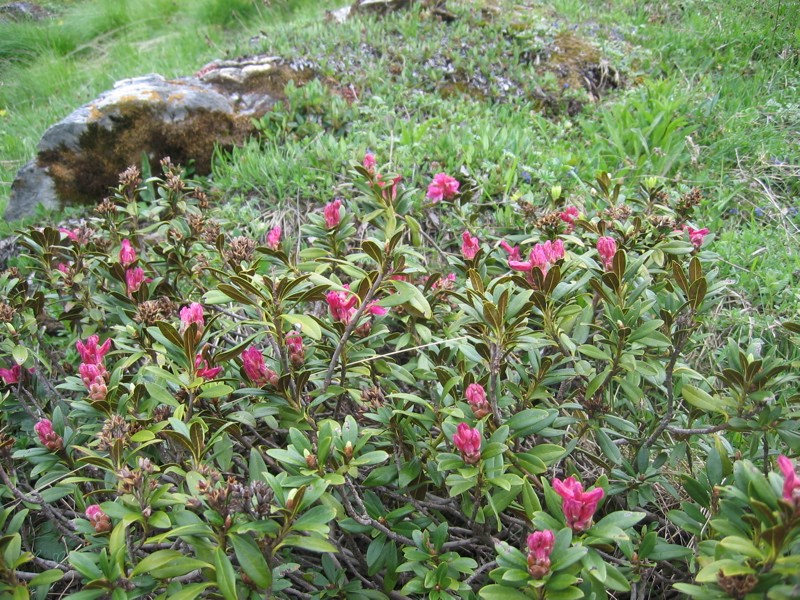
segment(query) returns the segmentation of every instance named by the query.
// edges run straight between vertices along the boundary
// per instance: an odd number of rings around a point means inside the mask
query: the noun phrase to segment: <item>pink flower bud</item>
[[[795,511],[800,511],[800,480],[795,471],[792,461],[784,455],[780,455],[777,460],[780,469],[784,477],[783,498],[795,506]]]
[[[554,479],[551,486],[563,499],[562,508],[567,524],[573,531],[578,532],[584,531],[590,527],[594,513],[600,500],[604,497],[604,489],[597,488],[585,493],[581,483],[571,476],[565,480]]]
[[[286,335],[285,340],[289,356],[289,360],[294,367],[301,367],[304,361],[304,352],[303,339],[299,332],[291,331]]]
[[[55,432],[49,419],[40,419],[34,426],[34,430],[38,436],[40,443],[52,452],[60,451],[63,447],[63,439]]]
[[[102,364],[104,356],[110,351],[112,343],[110,338],[105,341],[102,345],[98,346],[99,336],[95,334],[91,336],[84,342],[77,340],[76,347],[83,363],[92,364]]]
[[[482,439],[480,431],[476,428],[472,428],[466,423],[460,423],[457,428],[457,433],[453,436],[453,441],[457,449],[461,452],[463,460],[468,464],[476,464],[480,459],[480,450]]]
[[[268,232],[266,241],[267,247],[273,250],[277,250],[280,245],[282,230],[280,226],[276,226]]]
[[[87,507],[86,512],[86,517],[97,533],[104,533],[112,530],[112,526],[111,521],[107,514],[103,512],[99,505],[94,504]]]
[[[332,229],[338,226],[341,221],[341,215],[342,201],[338,198],[327,204],[323,210],[327,229]]]
[[[107,372],[105,366],[101,363],[96,364],[88,363],[81,363],[79,367],[79,373],[82,381],[88,388],[99,379],[104,382]]]
[[[367,308],[367,311],[371,314],[375,316],[381,316],[386,315],[388,311],[385,307],[379,306],[376,301],[372,301]]]
[[[128,239],[123,239],[119,256],[119,260],[123,267],[128,267],[135,263],[137,259],[137,255],[135,250]]]
[[[487,400],[485,389],[480,384],[474,383],[468,386],[465,393],[466,398],[471,407],[476,418],[481,419],[492,411]]]
[[[266,366],[262,352],[257,348],[252,346],[242,352],[243,368],[248,378],[257,386],[262,387],[268,384],[275,385],[278,383],[278,375]]]
[[[616,241],[611,237],[603,236],[598,239],[597,244],[597,251],[601,258],[606,269],[610,269],[612,265],[614,257],[617,251]]]
[[[462,241],[461,252],[465,259],[470,260],[474,259],[480,248],[480,243],[478,238],[470,234],[469,231],[464,231],[462,235]]]
[[[555,542],[555,535],[551,530],[539,531],[530,534],[527,539],[528,555],[527,559],[529,572],[534,579],[541,579],[550,569],[550,558]]]
[[[375,171],[374,170],[376,165],[376,159],[373,153],[367,152],[364,156],[363,160],[363,164],[364,168],[371,173]]]
[[[433,202],[437,203],[443,200],[448,200],[455,196],[459,190],[460,184],[456,179],[444,173],[439,173],[433,177],[433,181],[429,184],[427,192],[427,198]]]

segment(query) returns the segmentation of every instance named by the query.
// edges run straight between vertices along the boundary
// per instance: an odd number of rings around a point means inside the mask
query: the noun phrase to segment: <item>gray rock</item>
[[[11,2],[0,4],[0,23],[5,22],[32,21],[40,21],[52,15],[50,11],[32,2],[18,1],[20,2]]]
[[[315,75],[310,63],[290,63],[275,57],[255,56],[232,61],[218,61],[205,66],[193,77],[170,80],[156,74],[119,81],[115,86],[47,130],[39,143],[37,157],[17,173],[5,217],[12,220],[33,214],[38,203],[51,210],[72,203],[97,204],[118,183],[118,174],[132,164],[140,164],[144,152],[155,169],[160,158],[170,156],[175,164],[186,164],[192,160],[196,172],[201,175],[209,173],[215,144],[227,148],[245,141],[254,131],[252,119],[261,117],[283,98],[283,91],[288,81],[306,82]]]

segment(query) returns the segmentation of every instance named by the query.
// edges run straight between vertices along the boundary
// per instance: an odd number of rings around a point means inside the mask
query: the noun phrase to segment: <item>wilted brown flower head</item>
[[[113,446],[116,440],[121,440],[124,447],[129,444],[129,425],[125,419],[119,415],[114,415],[105,421],[102,429],[98,436],[100,443],[97,447],[102,450],[108,450]]]
[[[256,247],[256,241],[245,236],[238,236],[231,240],[225,253],[226,259],[233,266],[237,266],[244,262],[248,262],[251,260]]]

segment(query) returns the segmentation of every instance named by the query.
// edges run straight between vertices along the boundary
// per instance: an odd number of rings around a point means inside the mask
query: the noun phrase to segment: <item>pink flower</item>
[[[123,239],[122,244],[119,255],[119,260],[123,267],[128,267],[135,263],[137,259],[137,255],[135,250],[128,239]]]
[[[365,169],[371,173],[373,173],[376,165],[376,159],[373,153],[367,152],[364,156],[363,161],[363,165]]]
[[[796,510],[800,510],[800,480],[795,471],[792,461],[784,455],[780,455],[777,460],[780,469],[784,476],[783,498],[794,505]]]
[[[584,493],[582,484],[571,476],[565,480],[554,479],[551,486],[563,499],[562,508],[568,525],[574,532],[580,532],[588,529],[591,524],[593,515],[599,502],[604,496],[604,490],[599,487]]]
[[[34,430],[38,436],[40,443],[52,452],[60,451],[63,447],[63,439],[53,430],[52,422],[48,419],[40,419],[34,426]]]
[[[56,265],[56,269],[66,275],[70,274],[70,266],[66,263],[61,262]]]
[[[304,359],[304,352],[303,339],[299,332],[291,331],[286,334],[285,340],[291,364],[296,367],[302,366]]]
[[[377,316],[381,316],[386,315],[388,311],[385,307],[379,306],[375,300],[368,305],[367,310],[370,314]]]
[[[546,274],[550,266],[558,260],[564,257],[565,253],[564,245],[562,239],[555,242],[549,240],[545,242],[536,244],[531,250],[527,261],[523,261],[519,259],[519,253],[517,250],[517,257],[509,256],[508,262],[509,266],[512,270],[523,272],[531,272],[534,268],[538,268],[542,274]]]
[[[332,229],[338,226],[341,220],[341,213],[342,201],[338,198],[324,206],[324,216],[327,228]]]
[[[456,281],[456,273],[449,273],[449,274],[437,280],[433,285],[433,289],[446,290],[452,290]]]
[[[197,354],[195,361],[195,372],[197,376],[206,379],[212,379],[218,375],[222,371],[222,367],[209,367],[208,362],[201,354]]]
[[[396,198],[397,194],[398,183],[402,180],[402,176],[396,176],[392,181],[387,191],[386,183],[379,180],[377,182],[380,187],[384,188],[382,193],[384,200],[393,202]],[[380,179],[380,174],[377,178]]]
[[[348,290],[348,286],[344,287],[349,291],[329,291],[326,295],[326,299],[332,318],[336,321],[344,323],[349,323],[357,310],[356,306],[358,302],[358,296]]]
[[[539,531],[530,534],[527,539],[528,555],[527,560],[530,575],[535,579],[541,579],[550,569],[550,558],[555,542],[555,536],[553,532],[549,530]]]
[[[267,247],[273,250],[277,250],[280,245],[282,230],[280,226],[276,226],[269,231],[267,235],[266,241]]]
[[[461,252],[465,259],[470,260],[474,259],[480,248],[480,243],[478,238],[470,234],[469,231],[464,231],[462,235],[462,241]]]
[[[96,533],[104,533],[112,530],[112,526],[109,516],[99,507],[101,506],[95,504],[87,507],[85,514],[87,519],[94,528]]]
[[[466,398],[472,409],[477,419],[482,418],[491,412],[487,399],[485,390],[480,384],[474,383],[468,386],[465,393]]]
[[[453,436],[453,441],[456,447],[461,453],[463,460],[468,464],[476,464],[480,459],[480,450],[482,439],[480,431],[476,428],[472,428],[466,423],[461,422],[457,428],[457,433]]]
[[[89,337],[85,343],[79,340],[75,344],[83,363],[94,364],[102,364],[105,355],[110,351],[112,343],[110,338],[105,341],[102,345],[98,346],[99,336],[95,334]]]
[[[579,211],[577,207],[573,206],[569,206],[559,215],[560,219],[567,224],[567,231],[569,232],[573,230],[575,221],[579,216]]]
[[[433,202],[437,203],[443,200],[449,200],[457,194],[460,184],[456,179],[444,173],[439,173],[434,176],[433,181],[429,184],[427,192],[427,198]]]
[[[690,242],[694,245],[695,249],[700,249],[703,243],[705,236],[711,232],[708,228],[696,229],[689,226],[685,226],[684,229],[689,235]]]
[[[144,271],[140,266],[135,268],[129,268],[126,272],[126,283],[129,296],[130,295],[138,291],[145,280]]]
[[[77,242],[79,241],[79,229],[74,230],[70,230],[64,227],[60,227],[59,232],[67,236],[71,240]]]
[[[6,385],[14,384],[19,382],[20,380],[22,370],[20,365],[16,364],[9,369],[4,368],[0,369],[0,377]]]
[[[203,306],[198,303],[191,303],[190,305],[181,309],[180,312],[181,325],[180,330],[183,334],[193,322],[196,324],[198,332],[202,332],[204,325],[204,313]]]
[[[278,375],[266,366],[262,352],[254,346],[251,346],[242,353],[243,368],[248,378],[257,386],[262,387],[268,384],[275,385],[278,383]]]
[[[520,250],[518,246],[511,247],[505,240],[500,242],[500,245],[508,255],[508,259],[509,263],[512,261],[521,261],[521,255]]]
[[[601,258],[606,269],[610,269],[612,265],[614,257],[617,251],[616,241],[611,237],[603,236],[598,239],[597,244],[597,251]]]

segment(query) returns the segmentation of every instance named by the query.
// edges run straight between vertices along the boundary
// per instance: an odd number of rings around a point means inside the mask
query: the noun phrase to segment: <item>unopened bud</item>
[[[353,453],[354,449],[352,443],[353,442],[348,441],[345,446],[344,449],[344,454],[347,460],[349,461],[353,457]]]
[[[304,455],[305,461],[307,465],[310,469],[316,469],[318,465],[317,457],[313,454],[311,454],[308,450],[304,450]]]

